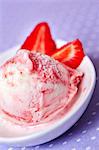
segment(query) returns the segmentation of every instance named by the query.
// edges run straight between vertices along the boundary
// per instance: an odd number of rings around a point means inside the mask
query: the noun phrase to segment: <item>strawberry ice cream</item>
[[[74,97],[78,90],[82,77],[82,73],[81,73],[76,70],[72,69],[48,56],[37,52],[31,52],[27,50],[19,50],[16,55],[0,67],[0,108],[3,114],[5,114],[12,121],[19,124],[39,124],[47,121],[47,122],[55,118],[68,105]]]

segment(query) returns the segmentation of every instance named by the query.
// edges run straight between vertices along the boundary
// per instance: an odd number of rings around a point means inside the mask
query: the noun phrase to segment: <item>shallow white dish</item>
[[[44,128],[44,130],[35,133],[22,136],[15,136],[13,132],[10,133],[9,129],[4,127],[5,126],[0,127],[0,144],[6,144],[12,146],[32,146],[44,143],[49,141],[57,137],[62,134],[70,128],[81,116],[85,110],[88,104],[89,103],[94,90],[96,79],[95,69],[89,57],[87,56],[85,56],[82,62],[78,68],[78,70],[79,70],[84,73],[84,77],[78,93],[76,97],[75,97],[77,100],[70,110],[66,114],[63,118],[54,124],[53,124],[47,127],[49,128]],[[14,55],[19,47],[20,46],[17,46],[3,53],[1,53],[0,58],[0,66],[6,60]],[[63,45],[65,41],[57,40],[57,46],[59,47]],[[5,134],[6,132],[7,134],[7,135]],[[9,137],[8,135],[9,133]],[[1,123],[2,125],[2,122]]]

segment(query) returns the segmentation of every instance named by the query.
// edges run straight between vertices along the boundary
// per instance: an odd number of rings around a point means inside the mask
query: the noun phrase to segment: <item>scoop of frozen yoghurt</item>
[[[29,123],[36,124],[42,122],[44,122],[44,120],[50,121],[52,119],[62,111],[75,95],[77,92],[79,83],[80,83],[82,78],[82,74],[77,71],[70,68],[64,65],[50,57],[46,55],[44,55],[40,53],[32,52],[25,50],[19,50],[15,56],[3,64],[0,68],[0,108],[4,114],[14,121],[21,124],[25,123]]]

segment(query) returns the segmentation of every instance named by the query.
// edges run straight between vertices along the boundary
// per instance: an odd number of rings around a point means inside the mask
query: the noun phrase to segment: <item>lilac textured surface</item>
[[[22,1],[16,0],[0,0],[0,52],[7,50],[7,49],[22,43],[27,35],[38,22],[42,21],[46,21],[50,24],[52,31],[53,37],[57,39],[62,39],[68,41],[78,38],[83,42],[85,51],[87,55],[91,58],[96,68],[97,74],[97,81],[96,88],[90,103],[86,111],[80,119],[74,126],[61,136],[54,140],[45,144],[33,147],[27,147],[20,148],[8,147],[4,145],[0,145],[0,150],[98,150],[99,148],[99,91],[99,52],[99,14],[98,9],[99,11],[99,5],[98,0],[85,0],[87,1],[81,0],[47,0],[49,1],[41,0],[43,1],[37,0],[20,0]]]

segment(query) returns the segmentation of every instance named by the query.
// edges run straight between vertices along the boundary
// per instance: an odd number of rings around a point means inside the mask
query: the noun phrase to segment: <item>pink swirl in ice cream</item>
[[[73,98],[77,92],[78,90],[78,86],[81,81],[82,77],[82,73],[79,73],[79,72],[68,67],[64,65],[50,57],[49,56],[34,52],[32,52],[25,50],[19,50],[16,55],[0,67],[0,108],[4,114],[6,114],[10,118],[16,122],[20,124],[26,123],[31,124],[36,124],[52,120],[53,119],[64,109]]]

